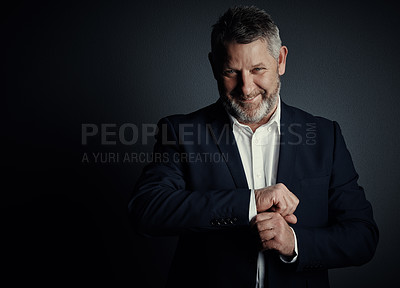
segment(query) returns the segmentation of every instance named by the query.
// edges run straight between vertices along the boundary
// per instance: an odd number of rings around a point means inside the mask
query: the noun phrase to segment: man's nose
[[[253,85],[254,87],[253,79],[252,75],[250,73],[242,72],[241,75],[241,80],[240,82],[241,88],[243,95],[247,96],[248,95],[253,91]]]

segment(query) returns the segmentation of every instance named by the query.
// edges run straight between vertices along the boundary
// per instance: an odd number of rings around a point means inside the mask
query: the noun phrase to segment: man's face
[[[221,74],[217,77],[220,96],[229,112],[241,122],[249,124],[259,123],[271,116],[275,109],[278,101],[280,86],[279,76],[284,73],[287,50],[286,47],[282,47],[280,56],[278,61],[271,56],[267,48],[267,42],[261,40],[257,40],[248,44],[228,43],[226,46],[226,57],[222,64]]]

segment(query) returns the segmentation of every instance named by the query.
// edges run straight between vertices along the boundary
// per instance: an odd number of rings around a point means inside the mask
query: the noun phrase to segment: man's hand
[[[293,214],[297,207],[299,203],[299,199],[291,192],[287,188],[284,184],[278,182],[278,184],[267,187],[260,189],[255,189],[255,196],[257,211],[258,213],[262,212],[271,211],[279,213],[287,222],[294,224],[297,222],[297,217]]]
[[[256,215],[253,219],[252,224],[257,230],[260,237],[262,246],[262,250],[276,250],[282,255],[290,257],[294,256],[295,242],[293,233],[291,229],[284,218],[279,213],[273,212],[265,212]]]

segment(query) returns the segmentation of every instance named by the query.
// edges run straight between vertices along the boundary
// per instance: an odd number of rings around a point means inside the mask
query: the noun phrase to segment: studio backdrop
[[[5,230],[7,274],[16,285],[39,283],[44,287],[164,287],[176,244],[175,237],[146,238],[140,237],[129,223],[127,205],[135,183],[145,165],[150,162],[156,124],[160,118],[171,114],[188,113],[215,102],[219,96],[207,57],[210,47],[211,26],[228,7],[237,4],[255,5],[266,10],[278,25],[283,43],[289,50],[285,74],[282,78],[281,98],[287,103],[339,123],[367,196],[373,206],[375,219],[380,230],[380,241],[374,259],[364,266],[330,270],[331,287],[374,287],[397,280],[400,235],[397,220],[399,216],[400,174],[398,145],[400,138],[398,119],[399,96],[399,10],[393,1],[151,1],[9,1],[2,11],[2,63],[5,106],[4,145],[1,164],[5,179],[2,192],[6,206]]]

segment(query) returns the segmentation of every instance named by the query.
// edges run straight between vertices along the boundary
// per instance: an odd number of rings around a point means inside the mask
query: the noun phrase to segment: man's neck
[[[267,115],[258,122],[256,123],[245,123],[238,120],[239,123],[249,126],[253,132],[255,132],[257,128],[258,128],[263,125],[267,123],[275,112],[278,106],[278,104],[276,104],[275,108]]]

